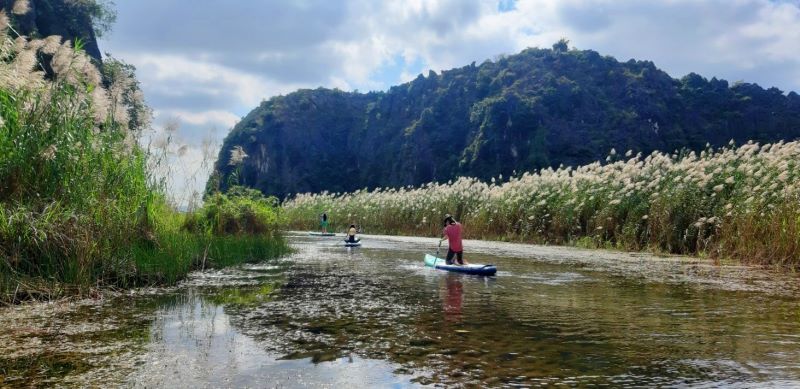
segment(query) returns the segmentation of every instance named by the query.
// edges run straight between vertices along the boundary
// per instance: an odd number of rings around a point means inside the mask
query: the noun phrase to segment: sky
[[[570,47],[594,50],[621,60],[648,60],[677,79],[693,71],[703,76],[758,83],[762,86],[800,92],[800,0],[631,0],[224,0],[116,0],[117,23],[100,41],[101,50],[135,66],[148,103],[154,110],[156,136],[162,136],[168,123],[179,127],[172,135],[175,148],[187,146],[171,159],[171,190],[177,202],[185,203],[193,191],[201,191],[209,173],[207,161],[232,127],[263,100],[302,88],[328,87],[351,91],[385,90],[431,70],[438,72],[519,52],[528,47],[549,47],[563,37],[570,41]]]

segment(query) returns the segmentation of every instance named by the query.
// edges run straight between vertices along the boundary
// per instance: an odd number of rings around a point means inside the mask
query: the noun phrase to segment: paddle
[[[440,239],[439,242],[436,253],[435,258],[433,265],[434,269],[436,266],[436,264],[439,258],[438,257],[438,256],[441,246],[443,239]]]

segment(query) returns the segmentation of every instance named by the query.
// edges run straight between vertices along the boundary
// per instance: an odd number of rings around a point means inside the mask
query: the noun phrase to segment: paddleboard
[[[320,232],[309,232],[309,235],[312,236],[335,236],[335,233],[331,232],[324,233]]]
[[[494,275],[497,271],[496,265],[489,264],[447,265],[445,259],[436,257],[426,253],[424,261],[426,266],[430,267],[434,267],[437,269],[468,274],[489,276]]]
[[[357,247],[361,246],[361,242],[360,241],[352,242],[345,241],[344,246],[347,247]]]

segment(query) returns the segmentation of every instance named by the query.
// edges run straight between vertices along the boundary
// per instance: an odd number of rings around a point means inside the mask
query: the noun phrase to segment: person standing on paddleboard
[[[323,233],[327,233],[328,225],[328,218],[327,213],[323,213],[321,216],[320,220],[320,224],[321,232]]]
[[[446,258],[446,265],[453,265],[453,258],[455,255],[458,266],[467,264],[463,259],[462,230],[462,225],[456,221],[451,215],[447,214],[444,219],[443,237],[442,240],[448,240],[448,252]]]

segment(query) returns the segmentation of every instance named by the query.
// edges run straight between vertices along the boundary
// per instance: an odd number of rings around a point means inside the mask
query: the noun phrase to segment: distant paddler
[[[320,227],[321,233],[326,234],[328,233],[328,218],[327,213],[322,213],[320,216]]]
[[[360,241],[361,240],[356,238],[357,230],[356,226],[353,224],[351,224],[348,229],[347,232],[347,237],[345,240],[346,243],[356,243]]]

